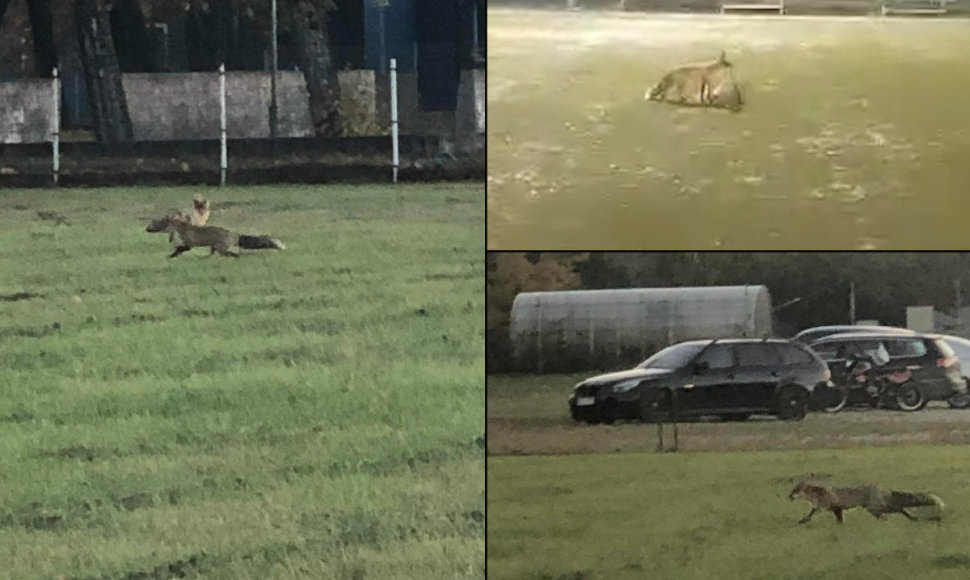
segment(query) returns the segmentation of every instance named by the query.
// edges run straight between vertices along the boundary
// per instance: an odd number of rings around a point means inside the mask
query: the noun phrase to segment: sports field
[[[488,244],[489,249],[913,249],[966,248],[965,211],[970,171],[970,126],[964,121],[970,102],[969,20],[639,14],[614,12],[495,9],[489,11]],[[644,102],[644,92],[668,70],[686,63],[712,60],[723,50],[733,63],[747,99],[742,113]]]
[[[235,579],[484,578],[484,202],[479,184],[441,185],[213,188],[203,190],[214,203],[210,223],[245,233],[277,235],[287,246],[285,251],[244,251],[240,259],[218,257],[199,248],[170,261],[167,237],[143,232],[146,221],[172,207],[188,209],[196,189],[0,190],[0,504],[0,579],[231,578]]]
[[[961,579],[970,575],[970,466],[970,446],[771,452],[582,455],[539,457],[490,457],[488,461],[488,577],[516,580],[637,580],[646,578],[747,580],[760,579]],[[861,510],[848,510],[841,528],[830,513],[819,513],[805,526],[796,522],[810,510],[806,501],[790,502],[786,497],[796,479],[810,472],[831,476],[820,480],[846,484],[873,482],[897,489],[932,492],[943,498],[950,512],[940,523],[925,521],[912,522],[897,514],[880,521]]]
[[[913,414],[885,411],[813,413],[797,424],[758,417],[742,423],[700,422],[681,424],[679,453],[657,453],[657,426],[644,424],[588,425],[571,422],[565,397],[581,375],[489,375],[487,401],[488,459],[488,576],[514,580],[733,579],[966,578],[970,571],[970,421],[970,411],[932,408]],[[848,510],[841,528],[830,513],[819,513],[804,527],[796,522],[810,510],[806,501],[790,502],[786,496],[797,480],[814,473],[818,483],[849,486],[874,483],[885,488],[936,493],[948,504],[942,523],[912,522],[892,514],[880,522],[862,510]],[[666,426],[665,444],[672,444],[671,427]]]

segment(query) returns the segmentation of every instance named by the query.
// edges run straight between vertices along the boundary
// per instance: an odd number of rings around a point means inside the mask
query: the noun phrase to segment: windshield
[[[702,350],[707,346],[707,343],[693,343],[691,344],[681,344],[668,347],[658,352],[636,367],[643,369],[649,368],[662,369],[678,369],[685,366]]]

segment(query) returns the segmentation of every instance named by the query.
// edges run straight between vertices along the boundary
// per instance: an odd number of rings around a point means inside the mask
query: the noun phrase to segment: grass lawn
[[[249,234],[273,233],[287,244],[284,251],[244,251],[240,259],[222,258],[199,248],[170,261],[166,236],[143,232],[146,221],[172,207],[189,208],[194,188],[127,188],[80,190],[0,190],[0,505],[0,578],[282,578],[484,578],[484,493],[484,202],[480,184],[206,188],[214,207],[209,223]]]
[[[489,10],[488,243],[489,249],[965,249],[965,197],[970,175],[970,130],[965,122],[966,96],[970,91],[969,19],[918,19],[673,15],[495,9]],[[644,92],[669,69],[691,62],[714,60],[723,49],[733,63],[747,98],[743,112],[680,107],[643,100]]]
[[[489,457],[488,462],[488,577],[529,580],[613,580],[655,578],[698,579],[795,579],[894,578],[959,579],[970,574],[970,446],[920,447],[764,452],[581,455],[541,457]],[[951,511],[940,524],[910,521],[896,514],[880,522],[862,510],[847,511],[841,528],[830,513],[818,514],[804,527],[796,522],[809,510],[807,502],[789,502],[786,497],[793,481],[810,472],[832,476],[827,480],[839,484],[873,483],[897,489],[934,492],[943,498]]]

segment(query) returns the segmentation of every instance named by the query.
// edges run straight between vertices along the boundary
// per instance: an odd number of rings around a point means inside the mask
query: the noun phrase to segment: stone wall
[[[52,81],[48,79],[30,79],[13,82],[0,82],[0,143],[35,143],[49,141],[51,137],[52,93]]]
[[[169,141],[215,139],[219,138],[219,77],[217,73],[125,73],[123,80],[136,141]],[[416,74],[408,73],[398,74],[398,109],[401,134],[422,135],[452,135],[456,133],[483,133],[485,123],[485,72],[480,70],[462,72],[457,111],[421,111],[419,107]],[[44,142],[50,140],[51,81],[44,79],[0,83],[0,143]],[[369,70],[340,71],[341,109],[345,119],[345,136],[390,134],[388,79]],[[269,137],[270,72],[226,72],[227,136],[232,139]],[[280,71],[278,79],[279,134],[283,137],[312,136],[308,94],[302,72]]]
[[[482,69],[462,70],[459,84],[456,111],[456,132],[460,134],[485,133],[485,109],[486,71]]]
[[[122,76],[136,140],[187,140],[219,138],[219,75],[215,73],[129,73]],[[271,80],[269,72],[226,72],[227,138],[264,138],[270,135],[268,115],[271,97]],[[302,73],[282,70],[278,75],[277,92],[279,117],[279,136],[284,137],[299,137],[312,135],[307,92]]]

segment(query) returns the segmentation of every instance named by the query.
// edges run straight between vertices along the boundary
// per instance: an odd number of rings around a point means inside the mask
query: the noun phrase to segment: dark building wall
[[[460,10],[457,0],[421,0],[416,13],[416,26],[419,43],[417,68],[418,76],[419,105],[422,110],[454,110],[456,105],[458,83],[460,71],[458,64]]]
[[[397,58],[398,72],[407,73],[416,71],[415,58],[415,44],[417,39],[415,32],[415,0],[395,0],[383,9],[376,6],[373,2],[364,0],[366,57],[366,67],[381,73],[387,71],[389,58]],[[382,11],[383,13],[383,51],[382,48]],[[421,0],[422,3],[429,0]]]

